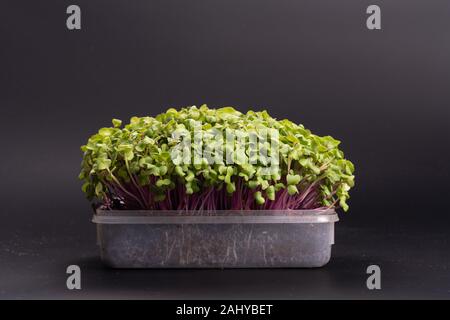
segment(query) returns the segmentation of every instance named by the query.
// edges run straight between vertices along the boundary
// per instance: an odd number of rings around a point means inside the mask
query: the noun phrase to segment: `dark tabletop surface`
[[[1,233],[8,238],[1,241],[0,254],[0,298],[25,299],[60,298],[64,299],[87,298],[186,299],[377,299],[381,298],[396,299],[405,298],[450,299],[450,271],[449,236],[444,227],[423,225],[406,225],[393,227],[383,223],[376,227],[370,226],[355,227],[349,223],[352,217],[345,215],[336,226],[336,243],[333,248],[333,255],[329,264],[322,268],[314,269],[254,269],[208,270],[122,270],[108,269],[102,265],[95,242],[95,228],[86,215],[82,218],[66,219],[64,225],[56,216],[53,223],[48,221],[42,223],[43,229],[34,223],[23,227],[20,231],[11,229]],[[66,267],[72,263],[81,267],[81,290],[67,290],[66,285]],[[375,263],[381,267],[381,290],[368,290],[366,286],[366,267]]]

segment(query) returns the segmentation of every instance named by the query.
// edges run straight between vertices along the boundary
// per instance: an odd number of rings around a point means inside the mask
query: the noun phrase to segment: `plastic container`
[[[92,221],[97,224],[97,237],[103,262],[108,266],[116,268],[276,268],[321,267],[330,260],[331,247],[334,243],[334,223],[339,220],[334,210],[303,210],[235,211],[152,211],[97,210]]]

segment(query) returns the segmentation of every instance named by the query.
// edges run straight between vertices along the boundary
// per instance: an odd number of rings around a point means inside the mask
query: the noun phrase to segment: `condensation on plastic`
[[[334,223],[338,221],[337,214],[332,210],[307,210],[201,211],[185,211],[97,210],[92,220],[97,226],[97,237],[102,259],[107,266],[118,268],[273,268],[319,267],[327,264],[331,256],[331,247],[334,242]]]

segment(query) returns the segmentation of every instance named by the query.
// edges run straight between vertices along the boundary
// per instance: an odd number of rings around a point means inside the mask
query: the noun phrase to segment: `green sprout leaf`
[[[114,119],[113,118],[112,123],[115,128],[119,128],[122,124],[122,121],[118,119]]]
[[[296,186],[294,185],[289,185],[288,188],[288,194],[292,196],[293,195],[297,194],[298,192],[298,190]]]
[[[301,180],[301,176],[297,174],[298,175],[294,175],[288,174],[286,177],[286,181],[288,185],[297,185]]]
[[[257,204],[261,205],[265,203],[265,200],[260,191],[259,191],[255,193],[254,197],[256,201]]]
[[[102,158],[98,158],[96,161],[97,165],[97,169],[100,170],[105,170],[109,169],[109,168],[111,164],[111,160],[109,159]]]

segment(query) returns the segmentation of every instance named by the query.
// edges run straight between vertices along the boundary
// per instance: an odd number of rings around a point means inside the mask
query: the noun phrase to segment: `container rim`
[[[255,224],[262,223],[266,224],[277,223],[331,223],[339,221],[338,216],[334,209],[294,210],[216,210],[212,211],[208,210],[199,211],[193,210],[107,210],[97,209],[91,221],[97,224],[244,224]]]

